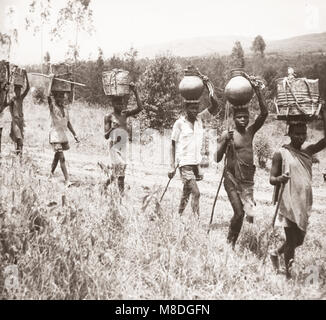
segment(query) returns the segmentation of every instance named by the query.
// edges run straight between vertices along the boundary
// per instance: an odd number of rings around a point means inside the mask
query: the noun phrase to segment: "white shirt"
[[[197,165],[202,161],[201,151],[203,143],[204,130],[203,128],[202,117],[204,117],[207,112],[210,114],[206,109],[197,115],[197,118],[193,124],[187,120],[184,116],[181,117],[174,123],[172,131],[171,139],[176,142],[176,158],[178,162],[180,167],[186,165]]]

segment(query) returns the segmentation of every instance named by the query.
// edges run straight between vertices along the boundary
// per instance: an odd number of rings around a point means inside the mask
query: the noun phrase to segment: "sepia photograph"
[[[213,316],[217,311],[211,303],[228,300],[326,300],[326,0],[201,0],[0,0],[0,300],[98,300],[114,302],[111,316],[144,317]]]

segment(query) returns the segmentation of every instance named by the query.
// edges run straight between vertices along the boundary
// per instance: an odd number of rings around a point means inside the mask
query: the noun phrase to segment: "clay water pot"
[[[188,68],[184,70],[184,77],[181,81],[179,85],[179,91],[182,97],[186,100],[199,100],[204,90],[204,84],[201,78],[199,77],[197,72],[195,68],[191,66],[188,67]]]
[[[225,94],[227,99],[232,105],[237,106],[241,106],[246,104],[252,99],[253,95],[253,89],[250,83],[243,75],[243,70],[239,69],[236,69],[231,71],[231,78],[227,84],[225,88]]]

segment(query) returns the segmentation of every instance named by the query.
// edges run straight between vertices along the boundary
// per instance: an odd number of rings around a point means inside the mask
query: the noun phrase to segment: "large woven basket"
[[[318,79],[314,80],[303,78],[295,78],[290,80],[287,78],[281,78],[276,80],[277,84],[277,95],[274,101],[276,107],[277,119],[284,120],[291,118],[297,118],[299,117],[312,119],[318,116],[321,108],[321,101],[319,93],[319,83]]]
[[[102,75],[103,89],[106,95],[111,96],[125,96],[130,94],[130,87],[129,87],[131,80],[129,74],[129,72],[124,70],[118,69],[114,69],[110,71],[104,71]]]

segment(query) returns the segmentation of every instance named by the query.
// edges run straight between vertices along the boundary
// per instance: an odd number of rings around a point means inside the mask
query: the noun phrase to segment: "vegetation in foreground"
[[[321,299],[325,298],[326,267],[325,262],[326,233],[324,186],[318,166],[314,166],[314,206],[306,239],[304,245],[298,249],[294,269],[295,276],[293,281],[286,281],[284,275],[276,275],[268,259],[262,263],[266,248],[270,224],[274,209],[271,205],[272,188],[268,183],[268,172],[262,169],[258,170],[256,181],[257,219],[253,226],[244,224],[239,242],[234,252],[226,243],[227,227],[232,214],[231,207],[223,191],[218,201],[211,233],[207,234],[210,212],[222,168],[212,164],[205,172],[205,181],[200,184],[201,195],[201,216],[199,220],[190,214],[189,207],[181,218],[177,213],[181,182],[175,177],[161,204],[157,202],[167,181],[167,165],[157,158],[154,141],[140,146],[147,162],[135,161],[128,168],[126,181],[128,185],[125,198],[120,200],[113,185],[106,193],[103,189],[104,175],[96,165],[97,159],[105,159],[106,147],[100,126],[105,110],[92,108],[77,103],[72,106],[71,112],[77,131],[84,142],[67,152],[68,169],[78,183],[69,189],[64,189],[61,174],[58,170],[54,179],[48,180],[52,151],[47,143],[49,121],[47,106],[36,106],[28,102],[25,111],[27,120],[25,152],[21,167],[18,160],[11,152],[13,148],[8,139],[9,126],[3,131],[6,138],[0,168],[1,201],[0,206],[1,250],[0,299]],[[280,145],[285,138],[275,133],[270,137],[272,149]],[[275,124],[271,123],[262,129],[262,134],[268,135],[271,131]],[[271,246],[282,237],[283,232],[278,232],[272,237]],[[318,281],[310,281],[315,271]],[[18,271],[18,283],[12,276]],[[317,139],[313,136],[319,133],[314,131],[310,138]],[[67,202],[62,206],[63,195]]]

